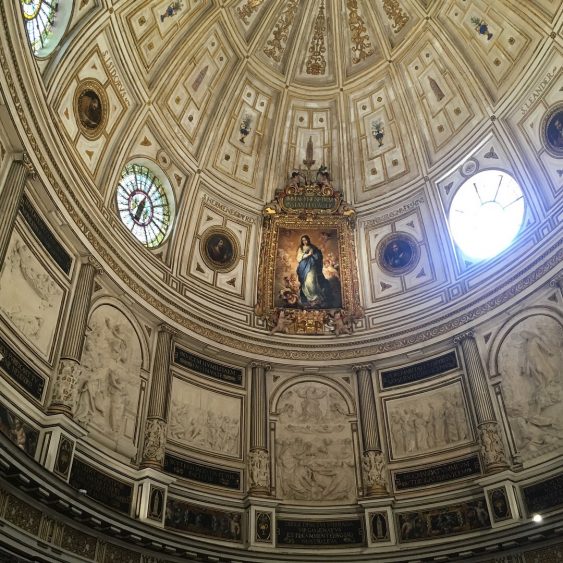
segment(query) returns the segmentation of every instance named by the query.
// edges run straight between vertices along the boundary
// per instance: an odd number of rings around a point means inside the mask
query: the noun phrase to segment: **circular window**
[[[169,231],[172,220],[173,208],[171,204],[172,198],[170,187],[165,185],[146,165],[138,163],[130,163],[124,168],[121,179],[117,188],[117,207],[121,220],[129,230],[141,243],[150,248],[158,247],[165,239]]]
[[[28,37],[30,41],[32,50],[37,57],[44,57],[51,53],[61,38],[68,23],[72,10],[72,2],[67,1],[63,2],[55,0],[21,0],[22,11]]]
[[[451,229],[454,240],[466,256],[475,259],[486,259],[497,255],[509,246],[518,233],[524,217],[524,200],[522,190],[514,178],[502,170],[485,170],[475,175],[462,184],[453,198],[449,215]]]

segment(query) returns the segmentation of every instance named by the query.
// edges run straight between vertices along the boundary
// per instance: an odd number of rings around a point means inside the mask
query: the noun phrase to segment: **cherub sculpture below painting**
[[[327,334],[344,335],[352,333],[355,321],[363,315],[359,301],[353,232],[355,211],[344,203],[340,193],[333,188],[327,167],[322,166],[315,176],[310,170],[293,172],[285,188],[276,192],[276,199],[264,208],[264,225],[262,247],[262,266],[259,271],[259,291],[256,312],[266,319],[271,334]]]

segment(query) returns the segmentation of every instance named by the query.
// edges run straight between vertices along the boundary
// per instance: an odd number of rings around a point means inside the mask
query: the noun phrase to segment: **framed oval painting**
[[[200,241],[200,252],[203,259],[207,266],[214,271],[225,272],[232,270],[236,264],[239,258],[239,244],[234,234],[227,229],[218,227],[207,229],[203,234]]]
[[[420,255],[419,246],[415,238],[406,233],[392,233],[383,238],[379,244],[377,250],[378,262],[382,269],[393,275],[398,275],[407,273],[413,270],[418,263]]]
[[[109,106],[105,90],[101,84],[95,80],[86,80],[79,84],[76,91],[74,101],[74,108],[77,121],[80,130],[84,136],[91,140],[97,139],[103,132],[107,123]]]

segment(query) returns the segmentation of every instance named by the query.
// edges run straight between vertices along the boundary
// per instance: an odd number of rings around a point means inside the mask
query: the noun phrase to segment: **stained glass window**
[[[32,48],[35,54],[46,46],[47,41],[52,33],[52,29],[58,5],[58,0],[21,0],[26,29]]]
[[[462,184],[453,198],[449,216],[453,239],[466,256],[477,260],[491,258],[508,248],[518,233],[523,221],[525,208],[523,192],[514,178],[504,171],[498,170],[485,170],[474,175]]]
[[[147,166],[136,163],[130,163],[124,168],[121,179],[117,188],[117,204],[118,212],[123,223],[129,230],[141,243],[150,248],[158,247],[165,239],[170,228],[172,212],[166,188],[160,180]]]

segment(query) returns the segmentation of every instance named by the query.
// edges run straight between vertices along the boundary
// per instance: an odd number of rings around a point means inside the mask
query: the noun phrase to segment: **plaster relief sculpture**
[[[270,461],[268,452],[265,450],[256,449],[249,452],[249,472],[251,484],[251,489],[262,489],[269,490],[270,486]]]
[[[172,387],[172,398],[168,429],[168,439],[179,442],[192,447],[211,452],[232,456],[240,457],[240,434],[241,402],[239,398],[209,390],[180,379],[174,377]]]
[[[0,307],[2,311],[10,320],[19,332],[46,355],[50,352],[63,296],[63,291],[18,234],[14,231],[7,253],[0,279]]]
[[[278,402],[279,421],[276,427],[275,446],[277,496],[288,500],[323,501],[335,501],[354,502],[356,485],[354,466],[354,454],[351,429],[347,417],[348,409],[343,397],[331,387],[317,382],[306,382],[291,387],[284,392]]]
[[[362,457],[362,467],[368,489],[372,489],[386,491],[386,474],[384,458],[382,452],[376,451],[365,451]]]
[[[462,388],[458,383],[403,399],[391,400],[387,402],[387,412],[392,446],[393,458],[407,457],[436,451],[470,442],[472,438],[462,392]]]
[[[530,458],[563,445],[563,372],[561,368],[563,364],[563,327],[552,318],[542,315],[535,315],[524,320],[513,328],[502,343],[498,356],[498,369],[502,379],[502,390],[510,425],[517,447],[523,458]]]
[[[141,347],[137,336],[131,324],[119,310],[107,305],[102,305],[96,309],[92,315],[89,323],[91,331],[86,338],[75,400],[74,419],[89,429],[94,438],[114,450],[129,456],[135,455],[136,450],[135,437],[140,391]]]

